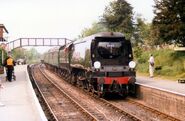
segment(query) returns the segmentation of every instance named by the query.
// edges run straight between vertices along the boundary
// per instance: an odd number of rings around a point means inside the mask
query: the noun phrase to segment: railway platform
[[[185,119],[185,114],[184,116],[185,108],[185,83],[179,83],[178,80],[169,80],[161,79],[157,77],[151,78],[143,76],[137,76],[136,80],[137,88],[137,98],[139,102],[150,107],[159,111],[165,114],[167,114],[180,120],[184,121]]]
[[[137,76],[136,81],[137,84],[150,87],[161,90],[168,92],[174,93],[176,94],[185,96],[185,83],[178,83],[178,80],[176,81],[161,79],[157,77],[152,78],[143,76]]]
[[[0,102],[4,104],[4,106],[1,105],[0,108],[0,121],[47,121],[45,114],[44,114],[42,109],[35,94],[30,81],[29,78],[27,71],[27,66],[25,65],[16,65],[15,68],[16,81],[9,82],[5,81],[5,74],[3,75],[1,75],[1,82],[3,86],[4,87],[0,89]]]

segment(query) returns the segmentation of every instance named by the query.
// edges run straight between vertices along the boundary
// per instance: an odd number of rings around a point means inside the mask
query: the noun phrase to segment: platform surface
[[[136,81],[136,83],[143,85],[144,85],[160,89],[166,91],[174,93],[181,95],[184,95],[185,97],[185,83],[178,83],[178,80],[174,81],[171,80],[161,79],[157,77],[149,78],[150,77],[141,76],[137,76]]]
[[[0,106],[0,121],[41,121],[46,120],[45,115],[44,115],[40,106],[39,103],[36,103],[35,100],[36,97],[33,96],[34,94],[30,81],[27,78],[27,71],[26,73],[27,68],[26,65],[17,65],[19,66],[15,66],[15,69],[16,81],[9,82],[5,81],[5,75],[1,75],[1,82],[4,88],[2,89],[0,89],[0,102],[1,102],[6,106]]]

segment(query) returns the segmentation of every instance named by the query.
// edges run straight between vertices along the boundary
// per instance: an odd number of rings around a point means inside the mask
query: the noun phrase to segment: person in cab
[[[15,62],[11,56],[10,53],[4,61],[4,64],[2,64],[6,67],[7,71],[7,79],[10,83],[12,80],[12,74],[14,70]]]

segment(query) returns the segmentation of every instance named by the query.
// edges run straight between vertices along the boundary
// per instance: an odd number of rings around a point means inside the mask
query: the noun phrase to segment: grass
[[[177,79],[181,78],[185,79],[185,52],[179,52],[168,49],[161,50],[157,50],[145,51],[141,49],[139,51],[138,48],[135,48],[134,50],[134,54],[136,51],[137,55],[135,53],[135,58],[137,62],[137,66],[136,69],[138,74],[140,75],[145,74],[145,75],[148,74],[148,63],[149,55],[152,53],[154,55],[155,61],[155,68],[158,69],[154,71],[155,76],[170,79]]]

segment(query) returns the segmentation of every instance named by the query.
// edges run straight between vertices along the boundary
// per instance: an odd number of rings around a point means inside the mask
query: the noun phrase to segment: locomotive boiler
[[[46,63],[47,67],[51,68],[54,67],[57,72],[63,76],[67,80],[71,83],[75,85],[82,87],[97,94],[101,97],[107,94],[118,94],[125,97],[129,94],[135,94],[135,65],[136,65],[133,59],[132,49],[130,41],[126,40],[123,34],[116,32],[101,32],[79,40],[72,42],[51,51],[46,54],[44,59]]]

